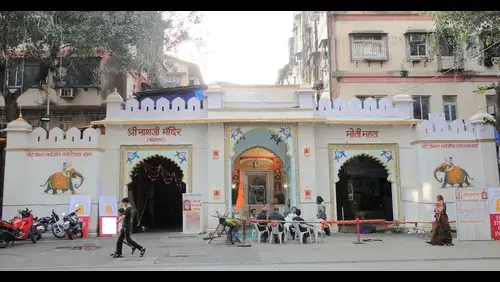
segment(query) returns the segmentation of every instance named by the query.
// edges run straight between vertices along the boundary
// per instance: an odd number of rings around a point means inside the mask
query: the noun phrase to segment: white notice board
[[[457,236],[459,241],[468,241],[491,240],[491,236],[488,193],[488,189],[484,188],[455,188],[457,220]]]

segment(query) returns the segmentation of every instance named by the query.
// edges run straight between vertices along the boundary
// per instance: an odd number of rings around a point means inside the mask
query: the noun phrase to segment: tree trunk
[[[3,95],[4,99],[4,104],[5,104],[4,108],[6,121],[9,122],[13,121],[13,120],[17,119],[18,115],[17,108],[18,107],[17,98],[15,95],[9,93],[9,90],[6,90],[8,94]]]

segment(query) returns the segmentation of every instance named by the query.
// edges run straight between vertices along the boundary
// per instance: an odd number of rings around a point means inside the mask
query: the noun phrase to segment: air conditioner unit
[[[76,89],[68,88],[62,88],[64,89],[60,89],[60,97],[62,98],[71,99],[75,98],[76,91],[74,90]]]
[[[438,63],[438,70],[441,71],[447,71],[453,69],[457,71],[463,71],[464,67],[463,60],[461,57],[457,56],[443,56],[439,58]]]
[[[310,13],[310,17],[311,21],[319,21],[320,18],[322,13],[321,11],[311,11]]]

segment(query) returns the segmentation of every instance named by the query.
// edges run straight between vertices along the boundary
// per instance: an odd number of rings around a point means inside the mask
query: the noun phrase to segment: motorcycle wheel
[[[10,242],[6,240],[6,239],[2,233],[4,232],[0,230],[0,248],[6,248],[8,246]]]
[[[56,238],[61,239],[65,237],[66,233],[62,227],[63,226],[58,225],[54,225],[52,231],[53,234]]]
[[[36,236],[37,232],[36,227],[32,226],[29,232],[29,235],[28,235],[33,243],[37,243],[38,239],[37,241]]]
[[[68,229],[67,232],[67,236],[69,240],[73,240],[74,239],[73,236],[74,235],[71,229]]]
[[[0,238],[0,249],[6,248],[10,243],[11,242],[6,241],[4,238]]]
[[[75,232],[76,237],[81,238],[83,238],[83,223],[81,222],[79,222],[79,228],[76,232],[76,234]]]

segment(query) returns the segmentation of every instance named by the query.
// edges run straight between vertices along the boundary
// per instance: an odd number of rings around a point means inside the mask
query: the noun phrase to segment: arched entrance
[[[392,185],[388,178],[388,170],[379,160],[369,155],[358,155],[351,158],[344,163],[340,169],[338,175],[338,182],[336,182],[336,199],[337,215],[338,219],[352,220],[359,217],[361,219],[378,219],[393,220]]]
[[[232,205],[236,211],[245,216],[258,213],[264,205],[274,205],[285,209],[286,201],[289,196],[286,192],[288,192],[286,183],[287,177],[281,159],[273,152],[263,147],[256,146],[248,149],[237,157],[233,165],[232,178]]]
[[[227,134],[230,138],[228,151],[230,159],[228,163],[229,190],[228,207],[230,211],[246,215],[260,211],[263,205],[274,205],[284,212],[289,210],[290,206],[295,204],[295,161],[292,148],[293,144],[292,137],[293,133],[291,127],[278,127],[226,127]]]
[[[156,154],[142,160],[133,167],[130,173],[130,177],[131,181],[128,185],[128,195],[137,211],[135,226],[145,226],[148,230],[155,229],[178,231],[182,231],[182,193],[185,193],[186,185],[183,181],[183,172],[177,163],[166,157]]]

